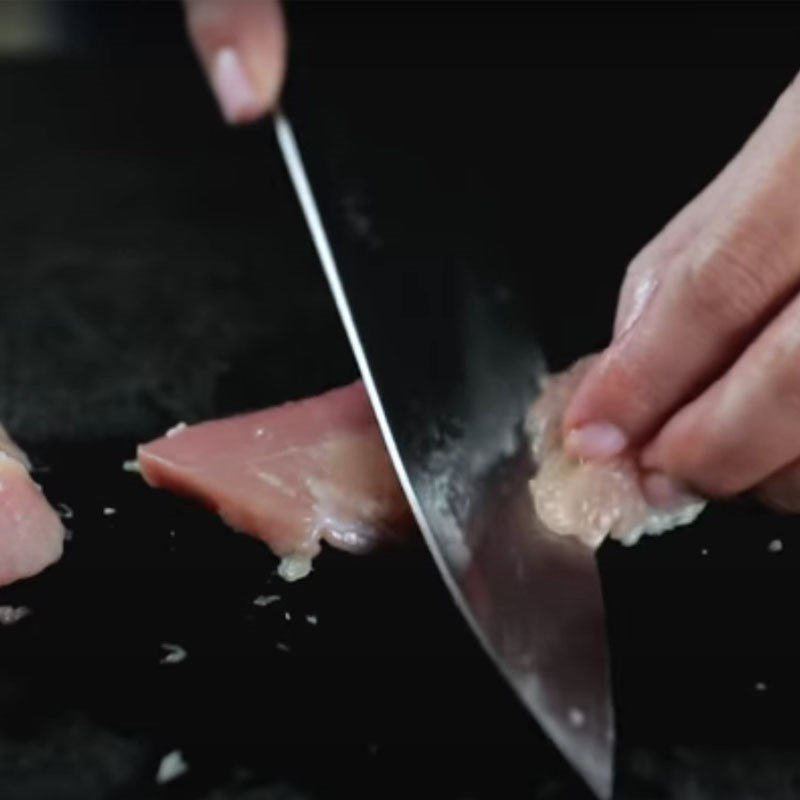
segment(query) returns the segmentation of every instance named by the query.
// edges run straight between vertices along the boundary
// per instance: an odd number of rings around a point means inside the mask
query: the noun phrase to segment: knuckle
[[[784,330],[780,330],[761,343],[759,357],[755,359],[750,380],[752,385],[762,387],[762,391],[768,392],[779,401],[784,408],[800,411],[800,325],[784,325]]]
[[[681,431],[670,435],[665,440],[663,450],[665,454],[664,461],[668,472],[709,497],[730,497],[739,493],[748,487],[743,485],[740,471],[736,466],[737,460],[731,452],[730,442],[724,431],[712,424],[703,424],[684,425]]]
[[[678,475],[689,484],[700,490],[705,496],[715,498],[729,498],[739,494],[750,487],[742,479],[740,470],[736,469],[735,460],[729,460],[722,457],[723,453],[714,449],[712,444],[685,469],[685,475]]]
[[[724,469],[718,471],[703,473],[702,477],[697,480],[694,485],[698,486],[706,496],[721,499],[734,497],[749,488],[748,485],[743,483],[737,474]]]
[[[658,382],[659,376],[658,371],[653,369],[653,359],[633,346],[617,348],[605,353],[595,374],[596,384],[602,392],[603,413],[608,418],[615,421],[625,421],[624,428],[633,439],[639,439],[649,431],[652,419],[661,405],[662,395]]]
[[[800,343],[794,335],[785,337],[777,337],[764,347],[753,378],[774,391],[779,392],[788,400],[797,393],[800,388],[800,374],[798,370],[798,358],[800,354]]]
[[[721,328],[735,333],[748,329],[760,320],[775,301],[776,287],[780,285],[780,275],[786,273],[780,244],[768,224],[748,222],[745,228],[730,235],[710,238],[689,263],[683,274],[685,298],[692,313],[696,314],[700,323],[714,330]]]

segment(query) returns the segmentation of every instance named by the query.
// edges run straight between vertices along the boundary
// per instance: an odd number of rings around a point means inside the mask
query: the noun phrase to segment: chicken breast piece
[[[34,482],[29,473],[30,464],[25,454],[10,438],[4,428],[0,424],[0,585],[6,585],[38,573],[58,560],[63,552],[64,529],[60,518],[48,503],[38,485]]]
[[[563,450],[562,419],[565,408],[591,362],[591,356],[578,362],[566,372],[545,379],[541,394],[529,412],[526,425],[538,470],[530,485],[536,512],[547,528],[557,534],[576,537],[595,548],[608,536],[627,544],[635,544],[643,534],[657,534],[694,521],[706,505],[703,501],[690,502],[680,507],[667,510],[652,507],[642,494],[638,470],[630,456],[625,455],[606,463],[585,462],[574,459]]]
[[[151,485],[192,497],[216,511],[230,527],[263,540],[283,560],[279,572],[289,580],[306,576],[322,541],[354,553],[371,549],[379,540],[395,536],[412,526],[412,515],[396,476],[363,385],[359,382],[309,399],[235,417],[174,429],[168,435],[138,448],[138,461],[145,480]]]

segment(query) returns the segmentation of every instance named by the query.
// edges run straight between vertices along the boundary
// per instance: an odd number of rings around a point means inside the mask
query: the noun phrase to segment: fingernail
[[[228,123],[233,124],[247,120],[252,116],[257,106],[257,99],[252,85],[247,75],[237,52],[232,47],[226,47],[217,52],[214,58],[212,74],[212,85],[224,117]]]
[[[592,460],[603,460],[611,458],[622,452],[628,446],[627,438],[623,432],[613,424],[605,422],[595,422],[571,430],[567,435],[565,442],[565,447],[573,456]]]
[[[657,508],[669,511],[699,501],[699,497],[688,489],[684,484],[669,477],[665,474],[660,472],[651,472],[642,477],[642,490],[649,504]]]

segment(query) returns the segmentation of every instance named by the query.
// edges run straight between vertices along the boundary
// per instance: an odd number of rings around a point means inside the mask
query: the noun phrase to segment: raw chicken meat
[[[24,453],[9,437],[4,428],[0,424],[0,585],[7,585],[17,580],[35,575],[59,559],[63,549],[64,530],[60,518],[47,502],[39,486],[34,482],[29,473],[30,465]]]
[[[236,530],[258,537],[283,559],[279,572],[291,581],[309,573],[312,559],[319,551],[321,541],[354,552],[369,550],[379,539],[395,535],[411,525],[411,513],[389,457],[363,385],[359,382],[309,399],[235,417],[172,429],[166,436],[138,448],[138,460],[145,480],[151,485],[193,497],[218,512],[224,521]]]
[[[624,455],[606,463],[582,462],[568,455],[562,447],[562,417],[569,400],[591,362],[591,357],[578,362],[570,370],[546,379],[540,396],[529,413],[526,427],[531,440],[533,458],[539,469],[530,484],[536,513],[548,529],[558,534],[576,537],[595,548],[608,536],[627,544],[635,544],[643,534],[658,534],[675,527],[693,522],[706,505],[699,500],[666,510],[650,506],[642,493],[638,470],[630,456]]]

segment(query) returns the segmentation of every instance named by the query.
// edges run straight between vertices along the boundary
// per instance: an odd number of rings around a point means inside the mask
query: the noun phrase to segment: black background
[[[64,561],[44,575],[1,591],[0,602],[29,604],[32,616],[0,633],[0,798],[81,798],[295,798],[299,797],[586,798],[586,792],[518,707],[459,619],[420,542],[361,560],[326,552],[311,579],[289,587],[275,579],[269,552],[190,505],[150,490],[120,467],[139,442],[174,424],[266,405],[349,381],[356,372],[267,125],[226,130],[197,71],[174,3],[61,4],[74,36],[61,53],[0,63],[0,268],[4,272],[0,302],[0,416],[29,450],[49,498],[74,510]],[[405,4],[291,5],[292,43],[298,73],[323,70],[329,91],[317,101],[321,114],[336,115],[338,74],[363,74],[376,83],[375,113],[391,105],[419,118],[446,107],[451,131],[463,120],[464,134],[451,148],[471,208],[485,210],[479,229],[451,230],[457,248],[492,240],[505,267],[530,271],[539,299],[531,308],[547,357],[556,368],[605,343],[625,263],[734,153],[797,70],[800,21],[791,6]],[[793,537],[797,523],[741,502],[712,508],[695,527],[629,550],[610,545],[601,551],[621,738],[619,798],[794,798],[800,796],[796,615],[800,597],[800,551]],[[178,746],[190,764],[188,775],[160,789],[152,781],[160,756]],[[161,642],[179,642],[190,654],[181,665],[159,665]],[[275,593],[283,600],[264,609],[252,606],[253,596]],[[465,64],[458,81],[442,86],[454,64]],[[785,544],[779,555],[766,548],[777,537]]]

